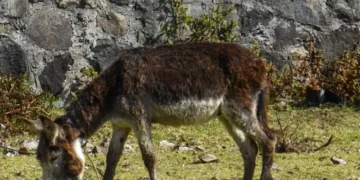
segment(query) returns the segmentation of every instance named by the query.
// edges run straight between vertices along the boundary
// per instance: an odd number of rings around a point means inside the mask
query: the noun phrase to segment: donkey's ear
[[[41,120],[39,119],[35,120],[27,120],[27,122],[31,124],[35,130],[42,131],[44,128]]]
[[[44,116],[39,116],[41,123],[42,130],[45,134],[48,139],[48,140],[53,141],[58,134],[59,130],[59,129],[58,125],[49,118]]]
[[[39,116],[40,119],[34,120],[28,120],[36,130],[40,131],[51,132],[56,132],[58,127],[57,127],[56,123],[53,122],[50,118],[43,116]]]
[[[42,130],[49,131],[54,131],[57,127],[56,123],[55,123],[49,118],[45,116],[41,116],[41,115],[39,116],[42,126]]]
[[[44,116],[41,116],[40,114],[39,119],[35,120],[31,120],[25,119],[24,120],[33,126],[33,128],[39,131],[45,130],[46,129],[54,125],[51,125],[56,123],[54,123],[48,118]]]

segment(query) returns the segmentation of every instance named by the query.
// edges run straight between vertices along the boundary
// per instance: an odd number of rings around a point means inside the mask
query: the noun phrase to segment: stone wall
[[[35,89],[49,91],[57,95],[64,97],[68,95],[70,86],[80,74],[80,69],[90,65],[100,70],[105,68],[116,59],[117,50],[148,45],[161,44],[163,40],[159,24],[169,17],[169,9],[168,0],[28,0],[1,0],[0,5],[0,76],[10,74],[17,75],[27,73],[31,79]],[[354,43],[360,39],[360,1],[356,0],[183,0],[191,16],[197,16],[216,4],[226,7],[232,4],[237,8],[228,18],[238,21],[241,25],[240,31],[241,37],[239,43],[249,47],[255,41],[259,42],[263,53],[267,60],[274,62],[279,65],[287,64],[292,61],[295,56],[307,53],[304,49],[305,40],[310,37],[316,41],[316,46],[323,49],[328,57],[333,58],[342,54],[344,50],[351,49]]]

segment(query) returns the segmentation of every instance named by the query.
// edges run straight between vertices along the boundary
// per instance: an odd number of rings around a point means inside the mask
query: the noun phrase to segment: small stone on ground
[[[348,163],[344,160],[339,158],[338,158],[334,156],[335,157],[333,157],[330,159],[334,165],[335,164],[344,165]]]
[[[218,158],[216,156],[209,154],[201,154],[203,155],[199,155],[199,160],[200,158],[201,162],[205,163],[218,162]]]

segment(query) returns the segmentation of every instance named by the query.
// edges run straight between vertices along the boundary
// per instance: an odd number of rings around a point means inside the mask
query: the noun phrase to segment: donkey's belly
[[[153,122],[166,125],[176,126],[196,124],[206,122],[215,117],[219,112],[220,106],[222,102],[222,99],[208,99],[206,100],[184,100],[175,104],[171,105],[158,105],[154,107],[153,118]]]

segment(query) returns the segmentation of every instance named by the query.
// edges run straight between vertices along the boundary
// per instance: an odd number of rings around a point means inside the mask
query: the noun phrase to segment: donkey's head
[[[40,117],[40,119],[33,122],[34,126],[40,131],[40,138],[38,147],[37,152],[37,158],[39,161],[43,171],[43,180],[74,180],[81,179],[83,174],[84,170],[85,159],[81,149],[81,145],[79,135],[80,134],[78,130],[73,128],[69,125],[65,125],[61,126],[55,123],[49,119],[45,117]]]

